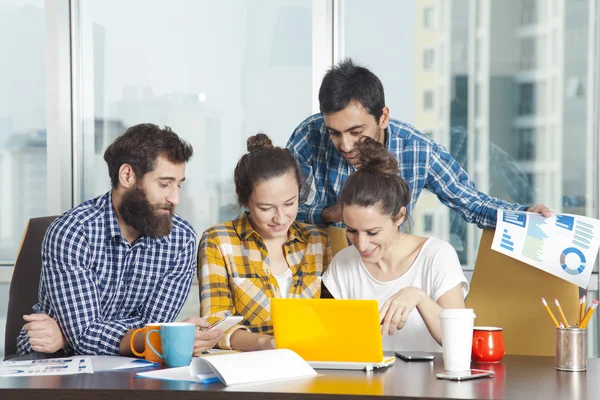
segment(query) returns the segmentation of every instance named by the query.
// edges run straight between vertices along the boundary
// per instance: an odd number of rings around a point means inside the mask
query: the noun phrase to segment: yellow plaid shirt
[[[238,325],[226,331],[218,346],[224,349],[230,349],[230,337],[235,330],[242,328],[256,333],[273,334],[273,328],[270,311],[270,298],[282,297],[276,280],[270,271],[267,249],[260,235],[253,228],[245,211],[238,218],[209,228],[203,234],[199,245],[198,262],[198,280],[200,284],[200,315],[212,323],[229,314],[244,316],[243,325]],[[286,259],[293,276],[293,283],[287,298],[320,298],[321,276],[331,260],[331,250],[327,236],[324,232],[313,225],[294,222],[289,229],[289,236],[284,246]]]

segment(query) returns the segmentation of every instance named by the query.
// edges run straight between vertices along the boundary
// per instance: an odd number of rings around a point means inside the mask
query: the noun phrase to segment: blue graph
[[[544,242],[548,237],[542,229],[542,226],[547,224],[544,219],[540,218],[531,218],[527,230],[527,234],[524,243],[523,252],[522,254],[527,257],[538,262],[542,262],[543,258]]]
[[[585,270],[586,264],[586,259],[584,254],[578,249],[573,247],[570,247],[562,251],[560,255],[560,260],[561,266],[565,272],[571,275],[576,275],[580,274]],[[566,260],[566,256],[571,253],[576,254],[579,258],[580,261],[578,266],[576,268],[572,268],[568,266]]]
[[[505,249],[510,251],[514,251],[514,243],[515,242],[511,241],[511,237],[508,233],[508,229],[504,229],[500,246],[501,247]]]
[[[587,223],[581,221],[577,221],[575,228],[575,233],[573,241],[573,244],[585,249],[589,249],[591,242],[593,238],[593,226]]]
[[[556,224],[557,226],[571,231],[573,230],[574,222],[574,217],[565,215],[558,214],[556,218]]]
[[[527,216],[525,213],[519,212],[504,211],[503,216],[503,221],[512,224],[519,226],[523,228],[524,228],[526,224]]]

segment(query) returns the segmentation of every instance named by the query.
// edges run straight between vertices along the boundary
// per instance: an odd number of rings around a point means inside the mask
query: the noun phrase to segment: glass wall
[[[545,203],[554,211],[597,217],[598,145],[595,129],[597,114],[595,95],[597,75],[597,1],[535,0],[452,0],[380,1],[377,8],[359,0],[343,1],[338,14],[342,47],[338,57],[351,57],[369,67],[382,79],[392,117],[409,123],[445,146],[470,175],[481,191],[508,201],[527,205]],[[474,224],[467,224],[429,193],[423,193],[413,213],[415,233],[437,237],[449,241],[456,249],[467,274],[471,274],[477,253],[480,231]],[[598,276],[596,271],[590,281],[591,296],[597,297]],[[359,26],[376,26],[381,29],[355,30]]]
[[[194,145],[195,154],[186,171],[187,178],[178,212],[199,231],[237,215],[232,178],[235,162],[245,150],[245,138],[259,131],[269,134],[277,145],[284,145],[293,129],[314,110],[317,84],[330,61],[350,57],[368,67],[382,79],[392,117],[409,123],[446,147],[472,176],[480,190],[509,201],[525,204],[546,203],[555,211],[598,217],[598,143],[596,135],[597,30],[598,0],[407,0],[378,0],[376,8],[368,1],[260,0],[230,1],[190,0],[91,0],[70,2],[74,25],[55,23],[72,39],[71,47],[51,36],[57,33],[48,29],[48,9],[57,7],[58,0],[0,0],[0,48],[4,56],[0,65],[0,162],[4,183],[0,221],[0,340],[3,334],[10,277],[19,242],[28,218],[57,212],[47,201],[49,187],[67,194],[73,205],[110,190],[108,175],[102,156],[106,146],[129,126],[146,121],[169,126]],[[464,222],[425,191],[412,215],[414,232],[448,240],[457,250],[469,277],[474,264],[480,233],[476,226]],[[51,119],[73,121],[73,131],[50,132],[73,145],[73,181],[65,178],[58,186],[47,181],[47,167],[56,165],[46,147],[46,127],[53,131]],[[64,73],[64,65],[54,61],[65,48],[71,48],[73,65],[65,84],[73,95],[72,109],[47,113],[46,78],[50,64]],[[181,317],[198,314],[198,287],[194,287]],[[591,295],[597,297],[597,272],[590,282]],[[334,3],[337,7],[332,15],[324,14]],[[71,164],[68,155],[58,161]],[[59,42],[56,50],[49,42]]]
[[[12,275],[12,268],[28,218],[47,215],[46,105],[45,44],[45,19],[44,0],[0,0],[0,53],[2,57],[0,64],[0,174],[2,182],[2,194],[0,201],[0,360],[4,350],[4,332],[9,283]]]
[[[199,234],[211,225],[233,218],[242,211],[235,206],[233,173],[237,160],[245,151],[246,138],[260,131],[269,135],[276,145],[284,146],[293,129],[312,112],[312,0],[223,2],[190,0],[176,2],[137,0],[124,2],[116,0],[80,1],[79,50],[81,54],[82,86],[82,122],[83,164],[80,200],[100,195],[110,189],[106,165],[102,157],[105,147],[129,126],[144,122],[167,125],[193,145],[195,153],[188,166],[178,213],[191,222]],[[198,293],[195,287],[185,311],[198,315]]]

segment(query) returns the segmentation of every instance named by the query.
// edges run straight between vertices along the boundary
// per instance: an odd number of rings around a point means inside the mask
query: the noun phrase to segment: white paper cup
[[[442,309],[439,314],[441,329],[443,353],[444,365],[446,371],[464,371],[470,369],[474,321],[475,316],[472,309]]]

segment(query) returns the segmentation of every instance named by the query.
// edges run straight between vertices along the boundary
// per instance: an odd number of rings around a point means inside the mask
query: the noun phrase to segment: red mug
[[[476,362],[499,362],[503,357],[505,353],[505,347],[502,332],[502,328],[496,327],[482,327],[473,327],[472,358],[472,360]]]

